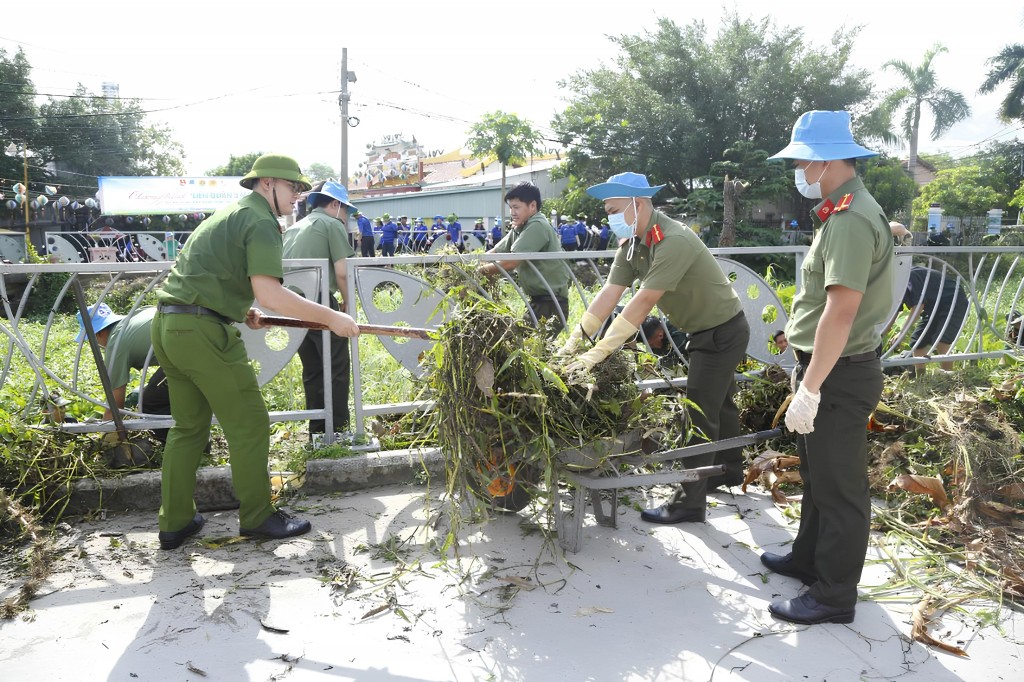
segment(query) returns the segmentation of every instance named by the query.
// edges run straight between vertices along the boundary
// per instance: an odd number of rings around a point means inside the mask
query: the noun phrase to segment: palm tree
[[[1010,89],[1001,104],[999,114],[1001,119],[1007,122],[1013,119],[1019,119],[1024,121],[1024,44],[1006,45],[999,54],[986,61],[991,67],[986,79],[980,87],[979,92],[985,94],[993,92],[997,86],[1006,81],[1010,81]]]
[[[496,111],[487,114],[478,122],[473,124],[469,132],[471,136],[466,143],[469,150],[476,156],[494,155],[501,164],[502,176],[502,198],[506,190],[506,166],[525,163],[527,157],[540,151],[541,135],[526,121],[513,114]],[[505,225],[505,205],[502,200],[501,209],[501,221]]]
[[[885,63],[884,68],[892,67],[904,77],[905,84],[889,93],[881,106],[891,113],[903,110],[901,127],[904,135],[909,141],[908,171],[913,179],[916,166],[920,121],[924,105],[928,106],[935,120],[931,135],[931,140],[936,140],[957,123],[970,116],[970,108],[962,93],[938,86],[932,64],[933,59],[938,55],[948,51],[944,46],[937,44],[926,52],[919,66],[914,67],[901,60],[891,60]]]

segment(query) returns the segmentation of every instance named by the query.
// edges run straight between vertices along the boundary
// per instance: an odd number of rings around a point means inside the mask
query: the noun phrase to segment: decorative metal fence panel
[[[1021,248],[910,247],[897,249],[898,265],[889,325],[892,329],[881,351],[883,363],[889,366],[968,361],[1017,353],[1024,344],[1024,272]],[[87,342],[58,348],[50,340],[54,326],[77,325],[69,294],[74,278],[100,287],[101,294],[90,305],[107,299],[128,279],[134,280],[137,291],[131,305],[115,312],[130,315],[162,280],[173,263],[166,261],[134,262],[112,261],[41,264],[0,264],[0,292],[3,316],[0,326],[6,345],[0,372],[0,386],[17,376],[29,376],[23,406],[26,416],[40,400],[56,392],[69,399],[87,401],[102,409],[106,404],[82,376],[95,371]],[[482,262],[500,261],[508,256],[471,253],[456,255],[431,254],[349,259],[348,290],[356,293],[360,322],[430,328],[439,326],[459,304],[452,292],[461,284],[482,294],[475,271]],[[712,249],[739,294],[752,329],[748,355],[758,361],[792,367],[792,354],[779,354],[770,341],[772,332],[785,326],[788,308],[776,291],[778,274],[765,281],[769,272],[791,273],[781,278],[797,280],[807,247]],[[427,406],[423,401],[367,401],[363,395],[364,378],[375,369],[359,361],[370,343],[381,343],[396,363],[386,379],[397,395],[411,394],[422,371],[420,358],[431,342],[364,337],[352,345],[354,429],[362,433],[367,417],[412,411]],[[602,284],[615,251],[517,255],[525,269],[544,259],[565,261],[570,279],[569,308],[560,312],[567,323],[574,325]],[[305,331],[292,329],[252,330],[239,325],[262,386],[289,363]],[[326,302],[327,262],[319,260],[286,261],[287,281],[310,297]],[[511,275],[502,278],[501,297],[535,324],[527,297]],[[169,418],[144,413],[144,404],[124,412],[126,428],[145,429],[169,425]],[[331,420],[330,390],[324,390],[328,403],[324,410],[272,411],[272,421]],[[647,385],[685,385],[686,348],[672,342],[670,351],[678,359],[676,376],[643,382]],[[59,426],[77,432],[113,430],[108,421]],[[951,303],[947,309],[931,309],[929,295],[945,291]],[[26,311],[36,310],[29,335]],[[329,376],[329,358],[325,356],[325,382]],[[141,375],[143,385],[150,368],[148,362]]]

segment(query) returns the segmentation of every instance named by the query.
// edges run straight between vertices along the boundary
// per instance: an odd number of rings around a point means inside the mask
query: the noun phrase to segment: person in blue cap
[[[854,619],[857,591],[869,537],[870,516],[866,424],[881,395],[884,380],[879,358],[882,329],[893,301],[894,249],[890,227],[883,211],[856,174],[855,160],[877,155],[854,141],[848,111],[810,111],[800,116],[793,129],[790,144],[771,158],[793,160],[795,185],[802,196],[818,201],[810,216],[816,230],[802,267],[802,288],[794,297],[791,316],[784,332],[798,362],[793,375],[795,393],[786,412],[786,426],[797,434],[797,446],[804,489],[799,529],[790,554],[762,553],[761,562],[774,573],[799,579],[811,587],[800,596],[773,602],[768,611],[781,620],[804,624],[849,623]]]
[[[412,238],[413,250],[417,252],[422,252],[426,250],[428,243],[428,228],[421,217],[417,217],[414,222]]]
[[[347,225],[357,208],[349,201],[347,187],[335,181],[326,181],[319,190],[308,193],[307,202],[311,209],[308,215],[285,232],[283,240],[283,259],[325,258],[329,260],[328,281],[330,291],[329,308],[348,313],[350,298],[347,288],[347,259],[354,256],[355,252],[347,238]],[[348,338],[331,334],[329,351],[331,371],[330,383],[332,394],[332,419],[334,431],[346,431],[349,424],[350,355]],[[323,331],[309,330],[298,348],[307,410],[322,410],[325,404],[324,375],[323,368],[324,348]],[[311,439],[325,432],[325,420],[319,419],[309,421],[309,431]]]
[[[106,406],[103,417],[104,421],[112,419],[114,409],[124,409],[131,369],[141,371],[148,361],[150,366],[157,366],[140,393],[144,414],[170,415],[170,397],[163,370],[158,367],[159,361],[151,353],[151,326],[157,308],[151,306],[140,308],[130,318],[114,313],[106,303],[100,303],[88,308],[89,315],[98,344],[104,351],[104,363],[112,389],[114,404]],[[85,339],[86,333],[81,312],[75,314],[79,324],[79,333],[75,340],[80,343]],[[158,441],[166,444],[168,429],[157,429],[152,432]]]
[[[635,335],[656,304],[674,327],[688,334],[686,348],[689,357],[687,397],[698,409],[689,410],[689,418],[701,435],[693,440],[720,440],[740,434],[739,412],[734,402],[736,368],[745,358],[750,333],[740,300],[716,259],[693,231],[654,208],[652,198],[664,185],[651,186],[644,175],[625,171],[587,189],[588,194],[604,202],[611,231],[621,242],[604,286],[591,303],[559,354],[568,361],[565,371],[590,370]],[[705,521],[707,489],[743,482],[742,448],[733,449],[686,458],[687,467],[725,464],[724,475],[681,485],[670,501],[640,514],[644,521],[667,524]],[[619,301],[638,279],[639,288],[619,315],[615,316],[600,340],[587,350],[584,340],[592,342]]]

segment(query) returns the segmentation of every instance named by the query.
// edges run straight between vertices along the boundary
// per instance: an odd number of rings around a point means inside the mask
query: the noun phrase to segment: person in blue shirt
[[[562,217],[563,222],[559,226],[559,233],[561,245],[564,251],[575,251],[579,249],[579,244],[576,227],[575,223],[570,222],[567,216]]]
[[[577,220],[575,226],[579,248],[581,250],[587,249],[589,242],[589,230],[586,223],[586,215],[581,213],[577,215]]]
[[[599,233],[598,250],[607,250],[610,237],[610,229],[607,218],[602,218]]]
[[[381,216],[385,222],[382,226],[381,231],[380,246],[381,256],[394,256],[396,249],[396,241],[398,237],[399,229],[397,225],[392,221],[390,215],[386,213]]]
[[[435,215],[433,224],[431,227],[431,235],[428,242],[428,247],[433,244],[433,242],[447,232],[447,228],[441,215]]]
[[[476,237],[480,239],[481,243],[484,243],[486,239],[486,231],[484,225],[484,218],[480,218],[475,221],[473,233]]]
[[[428,243],[428,229],[422,218],[417,217],[414,222],[412,237],[413,250],[419,252],[425,251]]]
[[[461,225],[458,221],[458,216],[453,213],[448,216],[448,227],[447,229],[450,240],[457,248],[459,252],[464,252],[465,247],[462,238],[462,230]]]
[[[375,248],[373,226],[369,218],[358,211],[354,215],[357,219],[360,248],[360,255],[364,257],[375,257]]]
[[[407,252],[409,249],[411,233],[412,229],[408,222],[408,217],[404,215],[400,217],[398,225],[398,242],[400,249],[398,250]]]
[[[490,240],[488,244],[488,248],[491,248],[501,240],[503,235],[500,217],[495,219],[495,223],[490,232]]]

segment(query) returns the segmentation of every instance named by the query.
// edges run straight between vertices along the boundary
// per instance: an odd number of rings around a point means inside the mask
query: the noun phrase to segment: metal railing
[[[884,365],[912,365],[996,358],[1017,352],[1024,343],[1024,270],[1021,266],[1022,248],[898,247],[897,272],[890,317],[893,331],[881,350]],[[73,348],[55,348],[49,341],[53,324],[68,325],[68,314],[59,312],[72,278],[104,281],[100,301],[124,278],[143,278],[145,283],[127,314],[138,308],[146,294],[159,285],[172,263],[165,262],[67,263],[36,265],[0,265],[0,291],[5,319],[0,324],[7,345],[0,373],[0,387],[17,371],[30,373],[32,388],[25,402],[26,417],[32,405],[55,388],[68,397],[105,407],[103,401],[89,394],[82,358],[83,343]],[[439,254],[349,259],[348,264],[348,291],[355,292],[360,318],[372,324],[438,327],[459,304],[448,292],[459,283],[487,296],[474,274],[479,264],[509,259],[509,254]],[[788,312],[770,282],[742,261],[772,262],[783,272],[799,274],[807,247],[781,247],[712,249],[740,297],[752,331],[747,355],[761,362],[792,366],[792,354],[776,354],[770,340],[773,331],[784,327]],[[521,268],[534,268],[539,260],[566,261],[570,287],[569,308],[560,312],[564,322],[574,325],[602,283],[615,251],[580,251],[539,254],[515,254]],[[258,367],[262,386],[290,362],[305,330],[250,330],[240,325],[247,348]],[[363,338],[352,344],[353,427],[361,434],[369,417],[426,409],[425,401],[366,402],[362,394],[368,369],[360,360],[362,347],[374,340]],[[422,371],[420,356],[433,342],[381,337],[379,341],[401,368],[387,376],[396,394],[408,394]],[[930,312],[920,326],[901,310],[914,266],[927,269],[922,288],[955,291],[954,305],[943,312]],[[43,294],[40,277],[57,273],[68,278],[50,303],[39,343],[28,342],[20,327],[30,296]],[[322,302],[327,300],[327,260],[286,261],[287,281]],[[331,392],[325,385],[325,410],[272,411],[272,421],[324,419],[330,434]],[[680,368],[673,374],[643,383],[650,386],[685,385],[686,350],[670,339],[668,352]],[[528,299],[509,272],[502,279],[502,296],[536,325]],[[168,427],[170,418],[147,414],[141,409],[125,412],[127,429]],[[112,430],[110,422],[61,425],[65,429],[83,432]],[[20,297],[7,285],[18,279],[27,279]],[[905,302],[912,308],[929,302],[920,297]],[[325,382],[330,381],[329,357],[324,356]],[[437,278],[442,266],[446,272],[443,282]],[[148,362],[139,384],[145,383]]]

